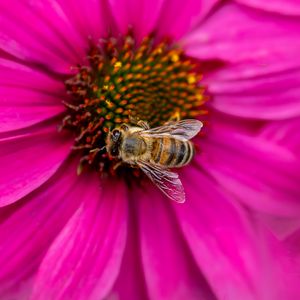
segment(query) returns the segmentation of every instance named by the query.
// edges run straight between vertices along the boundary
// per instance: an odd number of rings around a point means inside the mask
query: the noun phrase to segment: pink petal
[[[65,109],[62,103],[63,99],[67,99],[66,91],[63,82],[55,80],[41,73],[14,62],[0,58],[0,71],[2,75],[0,79],[0,132],[19,129],[29,126],[53,117],[63,112]]]
[[[280,251],[281,256],[279,263],[281,264],[283,285],[285,288],[281,296],[281,299],[299,299],[300,295],[299,284],[300,260],[299,252],[300,238],[300,232],[299,228],[293,232],[289,237],[284,240],[282,246],[276,251],[278,252]]]
[[[115,284],[107,298],[110,299],[128,299],[133,300],[148,299],[147,288],[146,286],[144,272],[141,259],[140,246],[139,232],[140,230],[138,225],[136,205],[134,204],[135,200],[139,201],[139,199],[135,199],[135,190],[132,191],[133,195],[129,195],[128,235],[124,255],[122,261],[121,267]]]
[[[180,38],[198,26],[203,19],[208,15],[217,4],[221,2],[220,0],[187,0],[183,1],[179,0],[174,0],[170,1],[165,1],[164,6],[157,25],[159,35],[163,37],[166,36],[170,36],[175,39],[179,39]]]
[[[4,298],[3,294],[10,294],[16,289],[21,288],[24,281],[33,276],[37,269],[44,255],[56,236],[79,206],[80,202],[90,196],[84,188],[90,183],[90,176],[83,174],[79,176],[76,175],[77,162],[64,164],[64,166],[55,175],[36,191],[27,196],[15,204],[8,206],[13,208],[13,213],[0,225],[0,245],[1,251],[0,262],[1,266],[0,273],[0,299],[12,299],[7,296]]]
[[[266,1],[256,0],[236,0],[236,1],[250,6],[256,8],[272,12],[283,14],[299,16],[300,12],[300,5],[299,0],[270,0]]]
[[[41,1],[18,1],[14,0],[10,2],[1,2],[0,7],[0,48],[18,58],[39,66],[43,66],[51,70],[64,73],[70,73],[70,66],[75,65],[83,60],[86,55],[87,43],[79,35],[68,19],[65,13],[57,2],[51,0]]]
[[[136,35],[140,38],[152,32],[157,32],[160,37],[170,36],[177,39],[197,25],[201,20],[212,8],[219,1],[217,0],[200,1],[192,0],[188,0],[183,2],[178,0],[174,1],[161,0],[149,1],[144,0],[140,1],[132,0],[128,1],[124,0],[109,0],[113,14],[120,30],[124,35],[128,30],[128,26],[132,26]],[[180,7],[180,13],[177,12]]]
[[[0,207],[10,204],[18,200],[37,188],[51,177],[56,171],[70,152],[70,148],[72,144],[72,139],[66,137],[64,133],[58,133],[57,128],[53,126],[48,127],[33,134],[24,135],[0,140],[0,163],[1,167],[0,176]]]
[[[214,76],[208,79],[206,83],[209,87],[209,91],[213,96],[212,106],[218,110],[231,115],[235,115],[239,117],[244,117],[266,119],[279,119],[292,117],[300,115],[300,103],[299,99],[300,87],[300,70],[291,70],[277,74],[265,75],[255,78],[241,80],[239,79],[228,80]]]
[[[293,264],[295,274],[297,277],[299,276],[300,266],[300,255],[299,251],[300,243],[300,228],[299,226],[296,230],[287,237],[286,237],[284,241],[283,241],[288,251],[288,253],[287,254]],[[297,282],[298,284],[299,283],[299,279],[297,278]],[[293,299],[297,299],[299,297],[297,297]],[[298,288],[299,286],[297,283]]]
[[[189,35],[184,38],[183,44],[188,55],[195,57],[201,60],[214,59],[223,61],[228,64],[217,73],[225,79],[232,78],[247,78],[269,73],[292,69],[300,65],[299,53],[300,43],[300,23],[297,19],[284,17],[279,15],[268,14],[261,11],[230,3],[230,4],[223,5],[200,26]]]
[[[187,198],[183,206],[173,204],[180,227],[191,250],[198,266],[212,288],[218,299],[274,299],[273,294],[279,293],[275,288],[279,278],[275,278],[274,257],[259,228],[252,225],[247,216],[239,207],[233,204],[231,199],[222,191],[218,185],[194,167],[188,167],[181,175]]]
[[[98,176],[91,177],[86,192],[86,196],[82,204],[57,238],[49,250],[41,265],[35,284],[32,299],[103,299],[112,287],[119,270],[125,245],[126,235],[127,208],[126,193],[125,186],[120,182],[111,181],[102,183],[101,189]]]
[[[92,41],[97,43],[99,39],[105,37],[115,31],[115,27],[111,12],[107,1],[91,0],[90,1],[80,0],[75,1],[69,0],[56,0],[58,1],[47,0],[50,2],[57,2],[68,20],[71,24],[74,31],[81,36],[85,43],[85,47],[89,46],[89,43]],[[54,17],[49,17],[50,21]],[[48,5],[46,3],[46,8]]]
[[[240,200],[252,208],[269,214],[273,214],[277,216],[295,216],[299,214],[300,210],[300,204],[299,199],[300,195],[299,186],[300,175],[299,172],[300,162],[289,150],[276,144],[259,137],[250,137],[245,135],[227,131],[224,132],[220,127],[214,131],[210,132],[209,139],[202,143],[203,154],[197,157],[197,163],[201,166],[217,180],[219,184]]]
[[[279,217],[262,213],[257,213],[256,212],[255,217],[257,219],[268,228],[268,229],[278,240],[282,240],[286,238],[299,228],[300,228],[300,220],[298,216],[295,216],[291,218],[281,217]]]
[[[176,218],[172,212],[171,203],[153,184],[149,183],[147,190],[137,189],[135,192],[134,199],[137,209],[138,227],[140,231],[140,241],[141,253],[145,279],[150,300],[151,299],[215,299],[212,289],[207,282],[206,279],[196,265],[191,253],[187,247],[177,223]],[[185,205],[178,205],[181,207]]]
[[[290,150],[299,158],[300,148],[300,130],[299,132],[300,124],[300,117],[296,118],[285,120],[269,123],[264,128],[260,134],[261,137],[267,140],[271,140],[277,144]]]
[[[111,8],[112,13],[117,25],[119,30],[124,34],[128,33],[129,25],[133,27],[135,35],[138,39],[141,39],[148,34],[152,32],[155,28],[158,19],[165,1],[163,0],[146,1],[144,0],[139,1],[135,0],[108,0],[109,4]]]

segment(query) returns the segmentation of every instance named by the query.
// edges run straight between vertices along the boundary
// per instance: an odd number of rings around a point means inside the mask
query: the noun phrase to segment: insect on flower
[[[177,173],[170,171],[169,168],[178,168],[187,165],[193,157],[194,153],[194,147],[190,139],[194,137],[201,129],[203,125],[200,121],[193,119],[189,119],[175,122],[169,122],[160,127],[152,128],[144,121],[138,121],[136,126],[131,126],[124,124],[114,129],[108,134],[106,147],[109,156],[119,158],[120,162],[116,166],[123,163],[129,164],[133,167],[139,167],[166,196],[175,201],[181,203],[185,201],[185,195],[183,187]]]

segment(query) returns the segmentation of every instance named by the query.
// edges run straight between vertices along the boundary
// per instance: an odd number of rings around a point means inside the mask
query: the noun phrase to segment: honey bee
[[[187,119],[179,121],[167,123],[160,127],[152,128],[144,121],[137,122],[136,126],[131,126],[124,124],[112,130],[107,136],[106,145],[107,152],[110,157],[120,159],[120,163],[125,163],[131,166],[140,168],[165,195],[174,201],[182,203],[185,201],[185,193],[181,182],[177,173],[170,171],[170,168],[178,168],[186,165],[190,162],[194,155],[194,147],[190,139],[194,137],[201,129],[203,125],[200,121],[193,119]]]

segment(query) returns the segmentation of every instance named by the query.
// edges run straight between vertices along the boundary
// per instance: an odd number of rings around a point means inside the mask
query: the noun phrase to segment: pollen
[[[194,84],[197,80],[195,75],[191,74],[192,75],[188,75],[187,80],[189,84]]]
[[[171,61],[175,63],[179,61],[179,59],[180,59],[178,54],[176,53],[175,53],[171,55]]]
[[[131,33],[122,38],[109,38],[101,40],[97,45],[92,46],[87,57],[87,64],[73,68],[77,72],[65,82],[70,98],[69,102],[64,102],[66,113],[63,119],[62,128],[70,130],[75,134],[73,150],[80,153],[82,157],[79,172],[83,171],[88,166],[102,173],[111,172],[113,165],[106,152],[106,137],[109,131],[123,123],[131,123],[135,120],[143,120],[149,123],[151,127],[159,126],[169,121],[196,117],[204,115],[206,111],[203,107],[207,97],[201,84],[202,75],[199,71],[200,67],[185,55],[183,50],[177,45],[172,44],[166,40],[158,42],[154,35],[147,36],[140,43],[136,43],[134,37]]]
[[[114,64],[115,69],[116,68],[118,68],[122,67],[122,62],[118,61]]]

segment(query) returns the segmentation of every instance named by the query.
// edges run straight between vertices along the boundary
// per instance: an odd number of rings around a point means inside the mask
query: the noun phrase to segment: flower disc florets
[[[123,123],[131,124],[133,120],[146,120],[152,127],[161,125],[173,118],[193,118],[198,115],[205,112],[201,107],[206,99],[203,95],[204,89],[199,84],[201,77],[198,64],[185,57],[182,50],[166,41],[157,44],[152,36],[145,37],[140,45],[136,45],[133,35],[129,34],[121,39],[110,38],[106,40],[101,40],[97,46],[92,47],[88,57],[89,62],[88,66],[78,66],[78,73],[66,82],[67,89],[72,96],[72,102],[64,103],[67,109],[67,114],[63,121],[62,127],[72,129],[76,135],[73,149],[83,152],[82,163],[87,163],[99,171],[109,171],[112,164],[105,150],[105,142],[107,133],[115,127]]]

